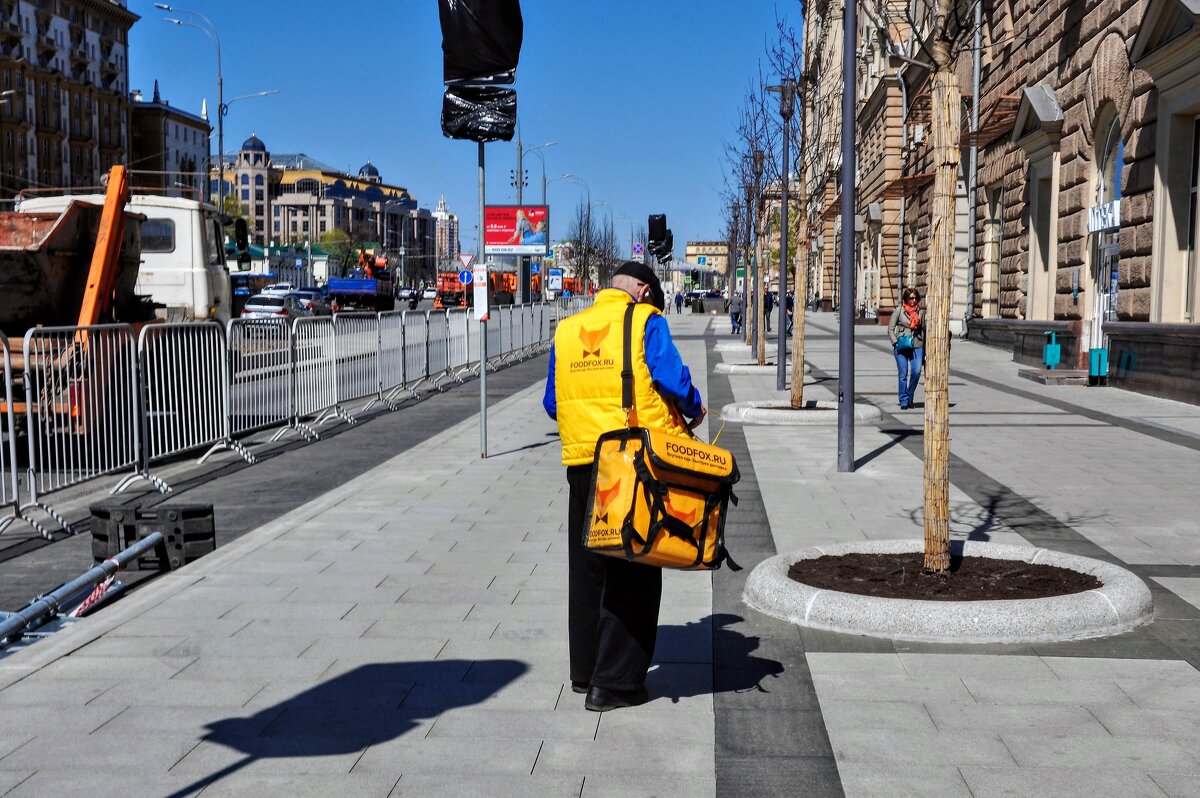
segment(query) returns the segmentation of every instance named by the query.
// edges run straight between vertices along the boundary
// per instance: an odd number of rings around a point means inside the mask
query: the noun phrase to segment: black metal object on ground
[[[216,545],[213,506],[209,504],[177,504],[143,508],[127,500],[116,500],[91,505],[92,554],[95,562],[99,563],[158,531],[163,537],[165,545],[138,560],[138,569],[174,570],[214,550]]]

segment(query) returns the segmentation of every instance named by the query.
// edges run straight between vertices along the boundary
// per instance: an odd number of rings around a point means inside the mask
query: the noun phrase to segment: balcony
[[[19,24],[16,20],[4,18],[6,19],[0,19],[0,42],[7,43],[14,40],[19,41],[21,37],[21,32]]]
[[[74,68],[86,67],[90,60],[90,56],[83,40],[72,41],[69,47],[69,57],[70,63]]]
[[[35,48],[40,58],[41,57],[51,56],[57,52],[58,48],[58,44],[54,38],[47,29],[46,31],[39,31],[35,40]]]
[[[91,123],[83,124],[76,124],[71,125],[70,139],[73,141],[84,142],[95,140]]]

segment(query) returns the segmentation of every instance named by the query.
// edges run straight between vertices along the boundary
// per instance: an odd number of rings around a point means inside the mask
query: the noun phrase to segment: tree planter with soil
[[[760,563],[748,578],[743,597],[748,605],[766,614],[812,628],[895,639],[934,642],[1039,642],[1115,635],[1146,623],[1153,619],[1153,602],[1146,584],[1128,570],[1097,560],[1030,547],[967,541],[954,547],[952,566],[960,572],[943,575],[928,573],[921,566],[922,541],[902,540],[832,545],[779,555]],[[798,574],[806,581],[797,581],[790,573]]]

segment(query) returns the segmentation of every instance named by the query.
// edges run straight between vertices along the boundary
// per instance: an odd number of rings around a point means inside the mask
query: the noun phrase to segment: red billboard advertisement
[[[506,206],[485,206],[484,213],[485,232],[484,237],[484,253],[490,255],[546,255],[549,240],[548,215],[548,206],[540,205]]]

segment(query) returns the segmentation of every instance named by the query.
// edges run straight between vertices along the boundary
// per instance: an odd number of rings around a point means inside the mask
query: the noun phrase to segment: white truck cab
[[[225,258],[224,237],[215,206],[193,199],[154,195],[134,194],[126,207],[127,211],[145,216],[140,229],[141,263],[135,291],[164,306],[157,313],[170,321],[216,319],[224,322],[230,319],[232,302],[229,276]],[[105,197],[99,194],[77,195],[37,196],[22,198],[17,208],[21,212],[63,212],[73,200],[103,205]]]

